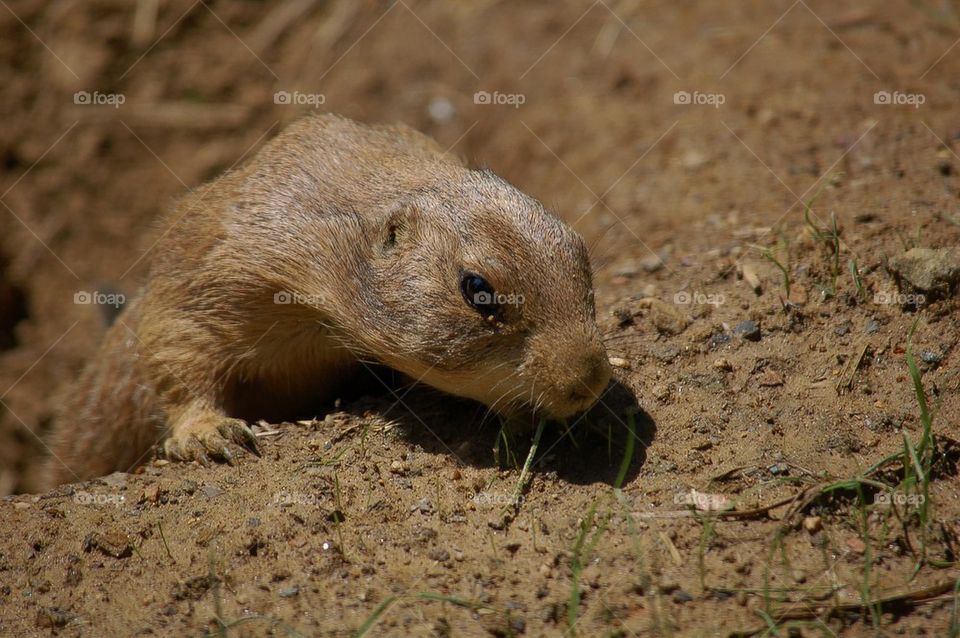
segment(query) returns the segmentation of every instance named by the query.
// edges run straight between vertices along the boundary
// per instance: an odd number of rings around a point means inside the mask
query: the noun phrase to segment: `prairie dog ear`
[[[399,200],[399,201],[387,211],[381,230],[381,244],[384,251],[389,252],[407,241],[416,225],[419,217],[419,210],[413,202],[407,199]]]

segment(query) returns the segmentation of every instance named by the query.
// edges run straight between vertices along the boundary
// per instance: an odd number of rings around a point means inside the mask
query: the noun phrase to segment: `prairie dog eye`
[[[485,318],[489,320],[497,318],[500,313],[500,309],[497,300],[497,294],[487,280],[477,273],[465,272],[461,276],[460,287],[464,300]]]

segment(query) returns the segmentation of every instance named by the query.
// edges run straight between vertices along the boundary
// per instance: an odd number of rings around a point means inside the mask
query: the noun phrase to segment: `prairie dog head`
[[[595,321],[595,308],[588,254],[581,237],[539,204],[487,170],[460,172],[460,178],[407,194],[371,220],[369,266],[363,277],[361,306],[370,309],[362,338],[371,354],[386,364],[438,389],[482,402],[498,413],[507,414],[527,406],[556,418],[568,417],[592,405],[611,379],[610,367]]]

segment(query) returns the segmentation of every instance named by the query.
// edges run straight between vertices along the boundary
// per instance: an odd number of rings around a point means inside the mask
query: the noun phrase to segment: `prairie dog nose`
[[[581,375],[574,379],[568,390],[569,399],[572,403],[583,404],[584,408],[594,403],[606,387],[611,377],[611,370],[605,352],[601,351],[588,354],[581,359],[580,365],[572,366],[572,371],[581,370]]]

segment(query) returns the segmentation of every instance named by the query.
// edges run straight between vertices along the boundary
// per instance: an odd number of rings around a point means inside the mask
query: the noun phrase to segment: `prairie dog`
[[[552,417],[565,418],[592,405],[611,379],[610,367],[596,324],[589,258],[582,238],[540,204],[488,170],[470,170],[427,137],[405,126],[366,126],[332,114],[302,118],[262,148],[247,164],[186,195],[166,218],[144,287],[122,312],[69,395],[55,423],[46,477],[48,485],[133,469],[160,440],[168,457],[180,460],[233,460],[238,445],[257,450],[246,420],[292,413],[335,393],[338,381],[367,361],[376,361],[443,391],[482,402],[501,415],[531,409]]]

